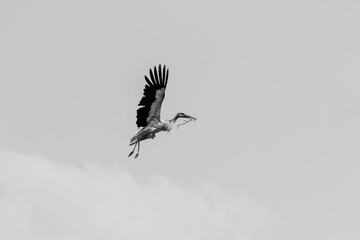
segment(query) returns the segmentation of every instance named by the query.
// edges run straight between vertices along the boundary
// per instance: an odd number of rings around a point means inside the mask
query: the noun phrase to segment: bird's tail
[[[129,146],[130,144],[130,146],[136,143],[137,141],[138,143],[137,138],[137,137],[135,134],[135,136],[131,138]]]
[[[152,134],[151,129],[143,128],[139,130],[134,137],[131,138],[130,142],[130,146],[136,143],[137,142],[139,142],[148,138],[154,138],[155,136],[155,134]]]

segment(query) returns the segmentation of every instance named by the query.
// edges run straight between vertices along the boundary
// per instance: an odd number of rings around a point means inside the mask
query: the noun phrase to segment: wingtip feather
[[[164,80],[162,76],[161,68],[161,64],[159,64],[158,69],[159,80],[160,84],[163,84]]]
[[[154,74],[155,78],[155,82],[158,86],[160,84],[159,81],[157,71],[156,66],[154,66]]]
[[[166,76],[165,80],[166,78],[165,87],[167,86],[167,85],[169,73],[169,69],[167,69],[166,72]]]
[[[156,84],[153,74],[151,67],[149,70],[151,82],[152,82],[152,86],[154,84]]]

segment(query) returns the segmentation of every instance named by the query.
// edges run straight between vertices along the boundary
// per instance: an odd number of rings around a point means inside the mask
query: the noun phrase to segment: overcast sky
[[[238,1],[82,1],[1,1],[0,6],[0,192],[0,239],[25,239],[184,239],[315,240],[360,239],[360,173],[360,97],[359,92],[360,66],[360,3],[356,1],[305,0],[301,1],[274,0]],[[136,133],[136,112],[149,68],[162,63],[171,69],[161,117],[169,120],[179,111],[195,116],[198,120],[142,143],[139,159],[128,158],[130,138]]]

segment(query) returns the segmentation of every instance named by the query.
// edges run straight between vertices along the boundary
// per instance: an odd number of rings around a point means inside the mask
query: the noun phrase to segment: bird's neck
[[[166,121],[167,129],[165,130],[170,131],[172,129],[175,123],[179,117],[175,116],[174,118]]]
[[[172,119],[168,121],[172,124],[176,124],[175,123],[179,117],[177,115]]]

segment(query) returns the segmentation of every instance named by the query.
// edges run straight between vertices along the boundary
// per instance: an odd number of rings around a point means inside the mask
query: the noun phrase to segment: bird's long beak
[[[183,113],[184,114],[180,117],[182,118],[186,118],[190,120],[184,120],[184,122],[180,124],[177,125],[178,128],[180,126],[186,124],[191,121],[195,121],[198,120],[194,117]]]
[[[183,115],[185,115],[184,118],[190,118],[188,119],[196,121],[198,119],[194,117],[186,114]]]

